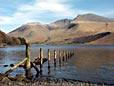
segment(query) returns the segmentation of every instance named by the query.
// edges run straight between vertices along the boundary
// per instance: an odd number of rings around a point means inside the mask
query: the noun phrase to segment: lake
[[[62,78],[78,80],[94,82],[100,83],[99,82],[111,84],[114,84],[114,45],[106,46],[77,46],[71,45],[73,46],[31,46],[31,60],[34,60],[37,56],[38,58],[39,49],[42,48],[43,48],[44,52],[44,57],[48,58],[47,57],[47,50],[50,49],[51,49],[51,65],[50,72],[49,74],[48,68],[48,64],[46,61],[43,65],[43,76],[49,76],[58,78]],[[5,73],[9,68],[10,70],[10,66],[6,67],[2,67],[5,65],[10,65],[11,63],[16,64],[20,61],[25,58],[25,46],[14,46],[12,47],[4,47],[0,48],[0,73]],[[74,52],[76,54],[67,62],[66,62],[60,66],[59,66],[58,62],[56,68],[54,67],[53,60],[53,50],[56,49],[57,51],[57,55],[59,50],[69,50]],[[16,70],[11,73],[11,75],[19,74],[23,74],[25,73],[24,69],[20,68],[17,68]],[[35,75],[36,73],[36,72],[33,68],[32,70]],[[58,55],[57,56],[58,58]],[[39,69],[39,66],[38,67]]]

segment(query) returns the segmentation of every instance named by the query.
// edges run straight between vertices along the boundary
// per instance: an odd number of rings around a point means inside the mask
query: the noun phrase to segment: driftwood
[[[5,76],[7,76],[14,70],[18,67],[19,67],[19,65],[23,64],[26,60],[27,62],[27,58],[26,58],[21,61],[16,65],[8,70],[4,75]]]

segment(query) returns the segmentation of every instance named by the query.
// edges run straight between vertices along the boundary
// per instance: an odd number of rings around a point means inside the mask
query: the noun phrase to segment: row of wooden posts
[[[36,66],[37,65],[33,63],[30,58],[30,44],[26,43],[26,57],[21,61],[17,64],[9,69],[9,70],[5,72],[4,76],[8,76],[12,71],[16,69],[16,68],[21,66],[24,67],[26,74],[25,74],[28,79],[31,79],[33,76],[31,69],[33,66],[37,72],[36,76],[37,75],[39,75],[39,73],[42,74],[43,62],[44,64],[43,57],[44,59],[43,54],[43,50],[44,49],[40,48],[39,57],[38,57],[40,60],[40,65],[39,63],[40,67],[40,72]],[[67,61],[68,59],[74,55],[74,53],[70,51],[59,51],[59,57],[58,55],[59,59],[59,65],[63,64],[61,63]],[[48,49],[48,53],[46,54],[48,54],[46,60],[47,58],[48,64],[48,68],[49,70],[51,66],[50,65],[50,58],[51,56],[50,49]],[[54,67],[56,67],[57,61],[57,52],[58,51],[54,50]]]
[[[58,54],[59,54],[58,59],[59,61],[57,61],[57,52],[58,51],[54,50],[54,67],[56,67],[57,62],[59,62],[60,67],[63,61],[64,63],[66,61],[67,62],[69,58],[73,56],[75,54],[73,52],[69,51],[59,51]],[[39,55],[41,60],[40,65],[40,72],[42,72],[43,64],[42,60],[43,56],[43,50],[44,49],[40,48],[40,55]],[[50,60],[51,54],[50,49],[48,49],[47,54],[48,65],[48,69],[50,69],[51,65],[50,67],[50,62],[51,58]]]

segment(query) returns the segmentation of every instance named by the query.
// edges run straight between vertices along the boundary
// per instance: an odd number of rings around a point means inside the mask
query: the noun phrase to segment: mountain
[[[7,34],[1,31],[0,32],[0,46],[14,45],[20,45],[25,44],[25,39],[23,38],[17,38],[8,36]]]
[[[51,24],[52,25],[54,25],[59,28],[63,28],[69,24],[70,24],[71,20],[69,19],[61,19],[63,20],[59,20]]]
[[[23,25],[15,30],[9,33],[9,35],[17,37],[21,37],[26,38],[26,41],[31,42],[35,42],[39,41],[42,42],[46,40],[47,40],[49,32],[49,31],[46,25],[44,25],[38,22],[30,22],[32,23],[28,23],[24,25]]]
[[[9,33],[8,35],[16,37],[21,37],[25,38],[28,42],[32,43],[45,44],[57,44],[74,43],[78,44],[77,43],[76,39],[80,39],[81,41],[83,38],[84,43],[86,44],[91,42],[105,37],[106,36],[110,35],[110,34],[102,36],[102,34],[107,32],[112,34],[113,32],[114,34],[114,19],[112,18],[108,18],[93,14],[83,14],[85,15],[80,15],[73,19],[62,19],[49,24],[42,24],[38,22],[32,22],[25,24],[21,26],[15,30]],[[101,34],[100,38],[99,36],[98,38],[99,34]],[[90,38],[89,42],[88,39],[88,38]],[[80,41],[79,44],[81,44]],[[107,43],[106,41],[105,44]],[[98,36],[96,36],[97,34]]]
[[[110,18],[108,18],[100,16],[93,14],[87,14],[83,15],[79,15],[73,20],[76,21],[74,20],[79,21],[88,21],[101,22],[114,22],[114,19]]]

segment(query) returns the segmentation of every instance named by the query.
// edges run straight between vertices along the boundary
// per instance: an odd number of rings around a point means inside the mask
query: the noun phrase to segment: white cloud
[[[17,9],[14,14],[11,15],[13,16],[0,16],[0,24],[4,25],[7,24],[21,24],[34,21],[41,21],[39,20],[44,18],[49,20],[48,17],[49,19],[49,15],[54,18],[72,18],[79,14],[82,14],[87,13],[92,11],[84,10],[76,9],[75,7],[75,9],[68,3],[72,0],[35,0],[34,3],[30,4],[21,5],[18,7],[17,8]],[[108,15],[114,13],[112,10],[111,12],[103,13],[106,15]],[[95,13],[94,11],[93,13]]]
[[[106,11],[102,13],[100,13],[104,16],[113,16],[114,14],[114,9],[111,9]]]
[[[68,16],[66,17],[71,16],[73,16],[74,12],[75,13],[69,5],[67,4],[66,3],[67,0],[36,0],[33,4],[29,5],[30,4],[26,5],[28,4],[24,5],[20,5],[22,6],[18,7],[17,11],[13,14],[11,14],[13,15],[9,17],[7,16],[1,16],[0,19],[0,21],[1,19],[0,24],[8,24],[23,23],[33,21],[36,19],[34,18],[39,18],[43,15],[47,16],[46,15],[46,13],[51,13],[49,14],[54,16],[52,17]]]
[[[63,14],[61,16],[69,12],[68,11],[70,12],[71,9],[69,5],[64,3],[68,0],[61,0],[63,1],[59,0],[36,0],[36,2],[32,5],[25,5],[20,7],[22,8],[18,9],[22,11],[25,12],[23,11],[28,12],[26,11],[31,12],[33,12],[35,14],[36,13],[40,15],[40,14],[49,12],[55,14],[55,13],[58,14],[56,13],[61,14],[59,13]]]

